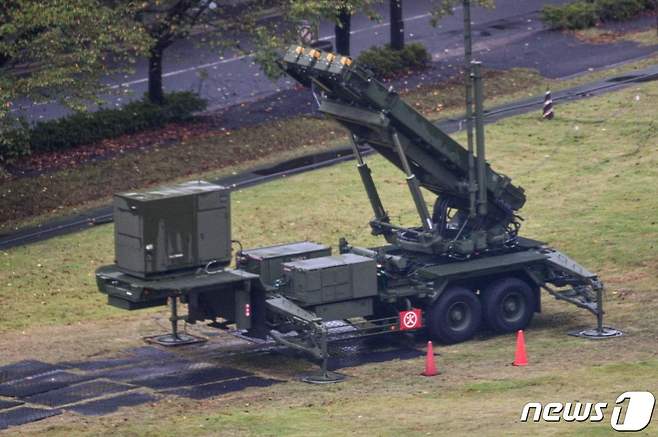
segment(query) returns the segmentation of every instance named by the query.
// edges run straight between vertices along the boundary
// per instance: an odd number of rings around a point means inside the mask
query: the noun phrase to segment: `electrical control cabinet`
[[[119,268],[129,274],[143,278],[165,273],[170,273],[186,269],[204,267],[214,270],[229,265],[231,258],[230,209],[230,191],[224,187],[201,181],[194,181],[147,191],[123,193],[114,196],[115,245],[116,263]]]

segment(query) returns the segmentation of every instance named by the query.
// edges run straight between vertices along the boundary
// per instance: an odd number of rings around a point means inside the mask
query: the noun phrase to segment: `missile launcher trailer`
[[[280,343],[309,353],[323,362],[322,381],[332,379],[326,371],[327,340],[341,337],[325,321],[348,320],[352,337],[426,328],[431,337],[448,344],[468,340],[483,326],[500,333],[524,329],[541,306],[540,290],[592,312],[597,318],[597,328],[580,332],[583,336],[601,338],[619,335],[618,331],[603,327],[603,286],[597,276],[555,249],[520,235],[520,211],[526,200],[523,189],[513,184],[508,177],[493,170],[485,160],[481,80],[478,63],[473,66],[473,86],[476,97],[475,120],[478,154],[462,147],[351,59],[302,47],[291,47],[279,62],[285,72],[312,90],[321,111],[345,127],[350,133],[358,170],[374,215],[370,224],[373,235],[381,235],[388,244],[373,248],[354,247],[341,238],[338,255],[332,256],[330,247],[308,241],[237,251],[235,269],[227,267],[231,238],[227,190],[201,182],[148,193],[117,195],[117,264],[97,269],[99,291],[107,294],[110,304],[129,310],[171,303],[173,335],[161,342],[172,344],[184,342],[176,332],[176,301],[188,304],[187,322],[210,320],[224,327],[232,324],[252,337],[270,337]],[[367,144],[403,172],[419,217],[419,227],[405,227],[392,223],[382,203],[373,178],[359,147]],[[420,187],[437,196],[430,212]]]

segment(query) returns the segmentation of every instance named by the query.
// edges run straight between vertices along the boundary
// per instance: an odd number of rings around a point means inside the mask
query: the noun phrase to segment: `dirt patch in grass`
[[[639,31],[638,30],[624,31],[611,30],[603,28],[596,28],[591,28],[572,32],[575,37],[581,41],[591,44],[610,44],[622,41],[631,41],[643,46],[647,46],[658,45],[658,36],[655,29]]]
[[[629,33],[625,35],[623,39],[636,42],[641,45],[645,46],[649,46],[658,45],[658,33],[655,28],[649,30]]]
[[[236,132],[227,131],[220,135],[187,141],[164,147],[155,146],[125,154],[115,155],[107,159],[60,171],[43,174],[33,178],[20,178],[0,185],[0,197],[3,207],[0,211],[0,232],[27,218],[59,209],[67,209],[85,202],[101,198],[107,198],[115,192],[131,190],[179,178],[218,170],[292,150],[302,153],[325,141],[324,134],[330,129],[326,121],[313,121],[315,129],[309,130],[309,121],[306,117],[282,122],[276,122],[250,129],[243,129]],[[304,132],[303,138],[295,133]]]
[[[580,30],[570,32],[580,41],[590,44],[610,44],[619,41],[623,35],[623,33],[616,31],[600,29],[601,28],[590,28],[586,29]]]
[[[86,163],[100,161],[135,151],[144,151],[167,147],[187,140],[199,138],[210,135],[210,131],[214,130],[210,122],[204,118],[200,117],[193,121],[184,123],[170,123],[161,128],[149,130],[133,134],[128,134],[94,144],[86,145],[54,152],[35,153],[20,160],[7,167],[13,178],[32,177],[45,173],[76,168]]]

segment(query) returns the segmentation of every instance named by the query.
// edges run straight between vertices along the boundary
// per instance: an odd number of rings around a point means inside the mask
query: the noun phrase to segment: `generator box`
[[[377,270],[375,260],[370,258],[348,253],[336,256],[329,256],[298,261],[283,263],[284,283],[284,295],[299,302],[304,306],[312,306],[335,302],[371,297],[377,294]]]
[[[331,255],[331,248],[328,246],[309,241],[304,241],[287,244],[284,244],[252,249],[242,250],[237,257],[237,268],[259,275],[262,282],[267,285],[271,285],[283,276],[282,264],[286,262],[321,257]]]
[[[213,270],[229,265],[231,258],[230,205],[230,193],[227,188],[202,181],[194,181],[147,191],[116,194],[114,198],[115,248],[116,265],[126,273],[143,278],[165,273],[206,266]]]

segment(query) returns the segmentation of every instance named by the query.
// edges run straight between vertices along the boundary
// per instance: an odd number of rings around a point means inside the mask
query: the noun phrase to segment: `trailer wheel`
[[[447,344],[458,343],[470,339],[479,328],[482,318],[482,309],[480,301],[472,291],[466,288],[457,286],[453,286],[445,291],[428,311],[428,320],[427,324],[430,336],[435,339]]]
[[[533,316],[534,312],[534,298],[532,288],[524,281],[515,277],[505,277],[494,282],[482,291],[482,297],[484,309],[484,320],[491,329],[497,332],[506,333],[514,332],[518,330],[526,328]]]

